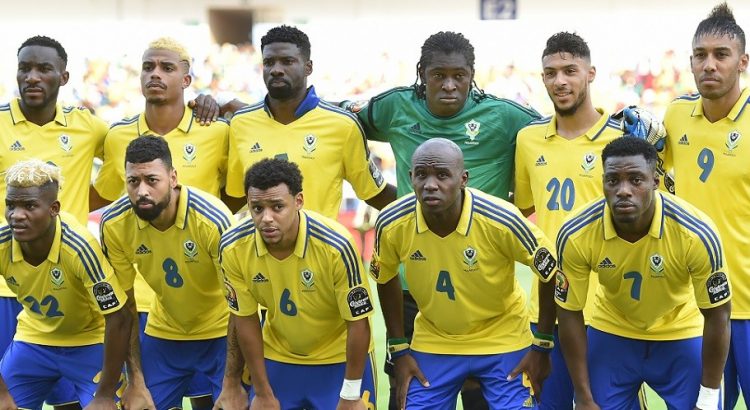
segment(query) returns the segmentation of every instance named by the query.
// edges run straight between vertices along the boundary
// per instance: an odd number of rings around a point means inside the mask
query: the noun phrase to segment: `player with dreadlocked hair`
[[[726,249],[743,249],[750,234],[750,224],[738,221],[750,205],[750,182],[747,177],[750,172],[750,144],[741,141],[741,136],[750,135],[750,89],[740,87],[740,75],[747,70],[749,58],[746,49],[746,37],[726,3],[722,3],[713,8],[708,17],[699,23],[692,40],[691,67],[698,92],[677,98],[666,109],[664,124],[668,135],[664,152],[665,168],[674,167],[675,193],[704,211],[716,224]],[[750,271],[750,258],[746,252],[727,252],[726,257],[728,271],[735,278],[731,317],[731,343],[724,374],[724,409],[734,408],[741,388],[746,402],[750,401],[750,311],[750,280],[745,279]],[[710,386],[703,384],[709,392]]]
[[[441,137],[451,140],[461,148],[470,178],[467,185],[503,199],[509,199],[514,166],[514,149],[517,132],[532,120],[540,118],[538,112],[508,100],[485,94],[474,82],[474,48],[468,39],[460,33],[445,31],[432,34],[423,44],[417,68],[417,79],[412,86],[395,88],[374,97],[366,104],[360,105],[345,102],[341,104],[357,113],[363,125],[368,139],[390,143],[396,160],[398,198],[411,192],[410,167],[412,155],[418,146],[430,138]],[[417,311],[416,304],[402,279],[404,289],[404,314],[405,334],[410,340]],[[462,397],[465,409],[488,408],[476,383],[466,385]],[[396,408],[393,378],[391,378],[391,397],[389,409]],[[386,362],[386,373],[393,376],[393,364]],[[389,340],[389,344],[399,344],[399,340]]]

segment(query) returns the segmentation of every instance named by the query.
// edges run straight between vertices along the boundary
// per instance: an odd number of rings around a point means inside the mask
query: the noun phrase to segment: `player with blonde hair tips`
[[[23,305],[14,339],[0,363],[0,405],[1,409],[16,408],[38,409],[62,376],[73,384],[77,400],[89,409],[114,409],[116,391],[127,350],[131,321],[125,308],[127,298],[110,266],[104,258],[95,238],[69,214],[61,213],[57,195],[61,181],[60,168],[35,159],[16,163],[6,173],[5,217],[8,222],[0,227],[0,274]]]

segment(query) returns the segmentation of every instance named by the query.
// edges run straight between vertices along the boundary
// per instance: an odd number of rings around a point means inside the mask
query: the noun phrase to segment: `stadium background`
[[[540,79],[540,57],[546,38],[559,30],[576,31],[588,41],[598,74],[591,90],[595,105],[612,111],[633,103],[644,106],[660,115],[675,96],[695,90],[689,66],[690,40],[697,24],[715,3],[704,0],[662,0],[603,1],[571,0],[563,3],[549,0],[441,0],[422,1],[382,0],[190,0],[70,0],[63,2],[40,0],[33,2],[4,2],[0,23],[0,55],[5,56],[0,68],[0,102],[17,96],[15,53],[22,40],[37,34],[49,35],[62,42],[69,55],[70,83],[61,89],[60,100],[63,104],[88,106],[109,123],[141,112],[144,105],[139,86],[140,57],[148,41],[167,34],[185,43],[193,58],[193,84],[188,94],[209,93],[222,100],[235,96],[246,102],[258,101],[265,93],[260,70],[259,39],[269,28],[280,23],[295,24],[311,36],[314,71],[309,81],[323,98],[334,101],[345,99],[365,99],[394,86],[413,84],[421,44],[428,35],[441,30],[462,31],[476,48],[476,82],[487,92],[528,104],[548,116],[553,110]],[[730,0],[737,21],[750,35],[750,2]],[[373,151],[383,159],[384,174],[395,183],[392,158],[388,145],[372,144]],[[340,219],[350,226],[359,202],[347,188]],[[384,336],[381,316],[374,320],[379,362],[382,366]],[[381,376],[379,408],[384,408],[388,381]],[[518,269],[518,277],[526,287],[531,277],[526,269]],[[665,408],[655,395],[650,393],[651,408]],[[371,232],[363,247],[365,260],[369,257]],[[748,73],[744,73],[743,85],[748,85]],[[92,228],[99,218],[92,213]]]

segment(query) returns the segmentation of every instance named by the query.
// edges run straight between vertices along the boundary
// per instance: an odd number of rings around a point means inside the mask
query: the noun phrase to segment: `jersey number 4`
[[[446,293],[449,299],[455,301],[455,290],[452,284],[451,278],[449,272],[444,270],[439,272],[436,285],[436,291]]]

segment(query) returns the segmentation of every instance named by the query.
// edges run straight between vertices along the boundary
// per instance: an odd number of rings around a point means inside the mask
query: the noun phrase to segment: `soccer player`
[[[750,201],[750,183],[747,176],[750,172],[750,145],[741,138],[750,135],[750,88],[741,89],[740,76],[748,67],[745,35],[725,2],[714,8],[708,17],[699,23],[692,41],[691,67],[699,93],[677,98],[667,109],[664,122],[668,135],[665,152],[666,168],[673,167],[676,183],[676,194],[703,210],[716,223],[727,249],[738,250],[744,248],[750,233],[750,226],[744,220]],[[750,280],[743,279],[750,271],[750,260],[743,251],[732,251],[726,256],[728,269],[733,273],[735,294],[733,299],[731,345],[724,376],[724,401],[726,410],[734,408],[741,388],[746,402],[750,402],[750,299]]]
[[[602,169],[598,161],[605,144],[622,135],[619,121],[613,120],[608,112],[593,105],[589,89],[596,76],[596,69],[591,63],[590,51],[586,42],[577,33],[559,32],[550,37],[542,54],[542,79],[555,109],[555,115],[532,122],[518,133],[516,144],[514,202],[524,215],[536,214],[536,223],[549,238],[556,237],[564,218],[580,206],[600,196]],[[552,354],[553,369],[550,377],[544,381],[541,409],[573,409],[573,386],[567,371],[558,342],[558,336],[555,330],[554,339],[556,344]],[[537,316],[537,291],[538,283],[535,279],[532,283],[530,310],[532,323],[532,331],[536,331]],[[596,278],[591,281],[590,297],[595,289]],[[590,303],[586,310],[586,319],[590,318]]]
[[[115,393],[127,351],[131,320],[125,309],[127,298],[111,268],[104,258],[96,240],[72,215],[60,212],[61,205],[57,197],[61,180],[61,170],[55,166],[35,159],[16,163],[8,169],[5,178],[5,217],[8,222],[0,227],[0,273],[24,307],[19,317],[16,335],[0,363],[0,373],[7,387],[0,395],[15,410],[12,400],[19,408],[38,409],[62,375],[72,383],[77,401],[90,408],[115,409]]]
[[[179,185],[168,144],[162,137],[144,136],[130,141],[125,156],[127,195],[114,202],[103,215],[101,223],[101,238],[105,254],[130,297],[137,269],[155,293],[142,342],[137,336],[131,337],[130,355],[128,359],[129,385],[123,397],[125,407],[141,409],[141,405],[164,409],[180,407],[190,381],[197,374],[206,374],[211,384],[211,394],[215,400],[220,391],[224,369],[228,312],[225,306],[222,282],[218,262],[219,241],[222,232],[229,227],[232,215],[219,199],[195,188]]]
[[[575,388],[576,409],[640,409],[638,392],[642,383],[648,383],[665,401],[670,409],[718,409],[720,384],[729,346],[730,285],[721,242],[716,229],[709,217],[682,199],[657,190],[659,181],[656,171],[657,151],[650,143],[636,137],[621,137],[609,143],[602,152],[604,197],[589,203],[564,222],[556,239],[561,271],[556,276],[555,297],[558,304],[559,330],[563,353]],[[587,335],[581,311],[586,302],[591,271],[598,273],[599,285],[596,292],[594,308]]]
[[[458,392],[467,377],[472,376],[479,380],[486,403],[494,409],[517,409],[536,406],[530,387],[537,393],[549,369],[549,351],[552,344],[551,338],[532,338],[524,293],[515,279],[515,261],[526,264],[547,283],[553,275],[557,264],[548,239],[512,205],[500,199],[466,187],[469,178],[459,146],[448,139],[433,138],[419,146],[413,156],[411,174],[414,193],[401,198],[383,210],[376,223],[376,234],[371,273],[379,284],[378,289],[387,329],[389,351],[394,362],[400,408],[419,409],[454,409]],[[404,334],[402,289],[398,274],[399,262],[405,263],[406,281],[419,309],[414,325],[414,335],[410,345]],[[554,324],[554,304],[548,303],[541,308],[539,331],[551,335]],[[531,386],[515,376],[522,372],[527,373]],[[539,288],[552,290],[551,285]],[[553,294],[547,293],[550,302]]]
[[[369,284],[351,236],[342,225],[317,213],[303,209],[303,176],[296,163],[275,159],[264,159],[252,166],[245,174],[245,186],[250,216],[226,232],[221,239],[221,265],[225,274],[227,299],[237,331],[242,352],[248,363],[252,381],[252,408],[275,409],[303,408],[326,409],[375,409],[376,403],[370,317],[373,313]],[[258,313],[258,303],[269,309],[262,330]]]
[[[486,94],[474,83],[474,47],[462,34],[453,32],[439,32],[427,38],[422,47],[417,69],[417,82],[411,86],[395,88],[374,97],[364,106],[343,102],[359,115],[368,139],[390,143],[396,162],[397,180],[397,197],[411,193],[410,171],[412,154],[420,144],[432,138],[443,137],[455,142],[462,149],[466,168],[470,174],[469,186],[503,199],[509,199],[513,178],[514,149],[517,132],[532,120],[540,118],[537,112],[508,100]],[[462,394],[464,409],[476,409],[486,407],[476,383],[470,383]],[[404,295],[406,337],[410,338],[416,310],[415,302],[405,286]],[[395,390],[392,382],[390,408],[395,409]],[[393,376],[392,363],[386,363],[386,373]]]
[[[263,77],[269,93],[263,101],[236,111],[230,123],[229,161],[227,183],[227,194],[244,199],[243,176],[247,168],[262,159],[272,157],[296,162],[305,177],[303,189],[306,197],[306,208],[333,219],[337,218],[342,197],[342,182],[345,178],[352,186],[358,197],[379,210],[395,199],[395,187],[386,183],[380,171],[371,159],[362,128],[353,114],[323,101],[317,96],[314,86],[307,87],[307,77],[312,73],[311,46],[307,35],[297,28],[284,25],[270,29],[260,41],[263,60]]]

